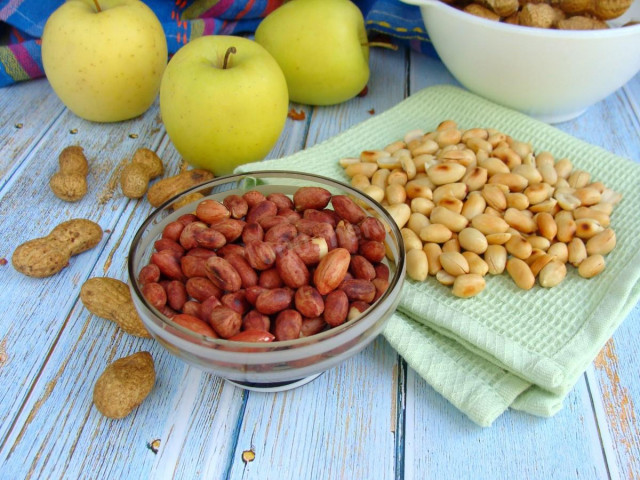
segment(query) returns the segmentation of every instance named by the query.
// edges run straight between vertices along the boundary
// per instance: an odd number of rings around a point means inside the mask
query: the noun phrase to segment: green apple
[[[45,73],[55,93],[70,110],[81,118],[98,122],[115,122],[135,117],[145,112],[157,98],[161,78],[167,63],[167,43],[161,24],[152,10],[139,0],[68,0],[52,13],[46,22],[42,38],[42,59]]]
[[[250,39],[234,36],[215,35],[197,38],[179,49],[169,62],[162,79],[160,91],[160,108],[163,122],[169,137],[180,155],[192,166],[209,170],[216,175],[230,174],[237,165],[263,159],[278,140],[286,121],[288,110],[288,97],[286,81],[280,68],[271,55],[262,47]]]
[[[259,24],[254,38],[271,53],[281,67],[287,80],[290,100],[303,104],[316,105],[329,105],[343,102],[353,97],[362,91],[369,79],[369,52],[368,41],[362,13],[350,0],[292,0],[273,11]]]

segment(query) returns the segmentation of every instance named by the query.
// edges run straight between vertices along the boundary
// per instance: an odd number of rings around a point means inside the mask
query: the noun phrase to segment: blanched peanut
[[[449,240],[452,236],[452,232],[445,226],[441,224],[430,224],[422,229],[419,233],[419,237],[425,242],[444,243]]]
[[[555,185],[558,179],[558,174],[552,164],[545,164],[538,167],[542,177],[542,181],[550,185]]]
[[[458,232],[465,228],[469,222],[467,218],[462,215],[442,206],[436,206],[432,211],[429,218],[432,224],[441,224],[447,227],[451,232]]]
[[[539,153],[538,153],[535,160],[536,166],[540,169],[544,166],[549,166],[547,165],[553,166],[555,162],[553,155],[549,152],[547,151],[543,151]]]
[[[528,185],[528,180],[524,177],[518,174],[509,172],[511,173],[498,173],[490,177],[488,183],[492,184],[495,183],[504,185],[508,186],[511,192],[520,192],[524,190]]]
[[[582,239],[589,239],[596,235],[604,230],[604,228],[597,220],[590,218],[581,218],[576,220],[575,219],[576,231],[576,236]]]
[[[535,283],[535,278],[530,268],[527,263],[520,259],[512,257],[507,260],[506,268],[508,273],[519,288],[526,290],[531,289]]]
[[[528,211],[524,211],[513,208],[508,208],[504,214],[504,220],[513,228],[523,233],[532,233],[536,231],[538,227],[536,223],[531,216],[527,215]]]
[[[464,203],[461,213],[465,217],[470,220],[474,217],[480,214],[485,210],[486,206],[486,202],[484,198],[481,193],[477,192],[471,192]]]
[[[435,275],[437,280],[443,285],[447,286],[451,286],[454,284],[456,277],[441,269]]]
[[[486,235],[487,243],[490,245],[504,245],[511,237],[513,233],[507,232],[501,233],[495,233]]]
[[[468,298],[476,295],[483,291],[486,285],[484,278],[480,274],[470,273],[457,276],[453,283],[452,293],[456,296],[462,298]]]
[[[558,177],[566,179],[568,178],[573,168],[573,166],[570,160],[566,158],[564,158],[557,161],[554,166],[557,173]]]
[[[557,204],[557,200],[551,198],[536,204],[530,205],[529,210],[534,213],[547,212],[549,213],[553,212]]]
[[[567,261],[575,267],[578,267],[587,256],[587,250],[585,245],[583,241],[579,238],[573,238],[568,245],[568,256]]]
[[[406,257],[407,275],[414,280],[419,281],[424,281],[427,277],[429,273],[429,267],[427,255],[422,249],[413,249],[408,251]]]
[[[541,235],[549,240],[553,240],[557,233],[557,225],[554,218],[550,213],[546,212],[541,212],[536,214],[534,218],[536,222],[537,228]]]
[[[390,185],[395,184],[404,185],[408,182],[408,178],[407,173],[397,167],[396,169],[393,169],[387,178],[387,183]]]
[[[456,276],[464,274],[469,273],[469,265],[467,260],[462,254],[458,252],[453,251],[451,252],[444,252],[440,255],[439,259],[443,269],[451,275]]]
[[[484,234],[471,226],[460,231],[458,235],[458,240],[460,245],[463,249],[477,254],[481,254],[485,252],[488,246],[488,241]]]
[[[411,229],[418,235],[421,229],[427,226],[431,223],[428,217],[422,213],[416,212],[412,212],[406,225],[406,227]]]
[[[512,138],[506,133],[490,128],[461,129],[454,121],[445,120],[434,131],[414,130],[380,150],[364,151],[360,157],[340,160],[353,182],[384,205],[401,229],[407,251],[414,258],[426,258],[426,271],[409,274],[420,279],[432,274],[443,285],[452,285],[460,278],[453,294],[464,297],[466,284],[483,290],[470,275],[501,274],[506,270],[520,288],[531,289],[536,281],[545,289],[559,284],[567,275],[566,262],[582,270],[585,275],[596,275],[601,267],[598,258],[612,251],[616,243],[615,232],[609,227],[614,207],[623,196],[598,181],[593,181],[589,172],[575,168],[568,158],[557,159],[548,151],[535,152],[533,144]],[[586,267],[580,267],[589,257],[594,257]],[[375,166],[361,166],[369,162]]]
[[[605,261],[603,256],[599,254],[595,254],[588,257],[584,260],[582,262],[578,268],[578,274],[584,278],[591,278],[597,275],[603,271],[605,267]]]
[[[572,211],[581,205],[581,201],[577,197],[572,194],[568,192],[562,191],[556,191],[554,197],[557,201],[560,207],[565,210]]]
[[[415,178],[410,181],[405,185],[406,195],[407,198],[412,199],[420,197],[422,198],[433,199],[432,182],[426,177],[421,177],[419,178]]]
[[[410,208],[411,212],[415,212],[420,213],[426,216],[429,216],[432,210],[435,206],[434,202],[426,198],[413,198],[410,203]]]
[[[516,209],[520,210],[524,210],[528,208],[530,204],[528,197],[524,194],[519,192],[510,192],[505,195],[507,207]]]
[[[387,185],[387,180],[390,174],[390,170],[385,168],[381,168],[375,172],[372,176],[370,180],[371,185],[374,185],[384,191]]]
[[[479,166],[487,170],[488,174],[490,177],[496,174],[501,173],[509,173],[510,171],[508,166],[504,162],[497,158],[493,157],[489,157],[485,160],[479,162]]]
[[[590,175],[588,172],[580,170],[574,170],[567,179],[570,187],[577,189],[584,187],[590,182]]]
[[[542,287],[549,288],[556,286],[563,281],[566,276],[567,271],[565,263],[558,260],[552,260],[540,270],[538,278],[539,283]]]
[[[399,228],[403,228],[409,219],[411,212],[411,208],[407,205],[403,203],[395,204],[384,207],[396,223]]]
[[[616,236],[614,230],[608,228],[586,241],[586,250],[588,255],[597,255],[595,254],[606,255],[612,251],[616,244]]]
[[[583,206],[579,207],[573,211],[574,220],[578,220],[584,218],[588,218],[596,220],[605,228],[610,225],[610,214],[599,210],[595,207],[602,204],[599,204],[592,207],[587,207]]]
[[[350,182],[351,186],[352,186],[358,190],[363,191],[368,187],[371,185],[370,181],[368,177],[362,174],[357,174],[352,177]]]
[[[539,273],[546,265],[555,260],[555,257],[545,253],[541,253],[537,255],[532,254],[530,258],[526,260],[534,276],[538,276]]]
[[[460,253],[461,251],[460,245],[456,236],[453,234],[452,238],[443,244],[442,247],[443,252],[456,252]]]
[[[481,192],[487,204],[493,208],[501,211],[507,209],[507,201],[505,193],[499,185],[495,184],[485,184]]]
[[[512,172],[517,174],[527,179],[529,184],[533,184],[542,182],[542,177],[541,173],[537,170],[535,166],[526,164],[522,164],[515,167]]]
[[[429,273],[431,275],[436,275],[437,272],[442,269],[441,262],[440,264],[439,258],[442,253],[442,249],[438,243],[429,242],[424,244],[423,250],[427,256]]]
[[[547,251],[548,254],[553,256],[557,258],[557,259],[566,263],[568,260],[568,248],[567,243],[561,242],[556,242],[551,245]]]
[[[396,183],[392,183],[387,186],[385,192],[387,201],[391,205],[399,204],[403,204],[407,197],[407,193],[403,185]]]
[[[421,251],[423,245],[421,240],[419,236],[412,230],[408,228],[401,228],[401,234],[403,238],[406,253],[413,249],[420,249]]]
[[[505,247],[508,253],[518,258],[522,259],[526,259],[531,255],[532,251],[532,246],[527,239],[518,235],[514,235],[506,242]]]
[[[473,252],[469,251],[463,251],[462,254],[468,262],[469,266],[469,273],[478,274],[484,277],[488,272],[488,264],[477,254]]]
[[[487,249],[484,254],[484,259],[488,266],[488,273],[494,275],[499,275],[503,273],[505,269],[507,260],[507,252],[505,248],[501,245],[489,245]]]
[[[385,146],[383,150],[391,154],[398,150],[406,147],[408,145],[403,141],[405,140],[400,140],[393,142]]]
[[[502,218],[484,213],[477,215],[471,219],[471,225],[484,234],[487,235],[495,233],[505,233],[509,228],[509,224],[504,220]]]
[[[463,205],[462,201],[456,198],[452,197],[444,197],[438,202],[437,206],[443,207],[456,213],[456,214],[460,214],[462,210]]]
[[[481,167],[473,167],[463,176],[462,181],[467,187],[469,191],[474,191],[482,189],[485,185],[487,181],[488,177],[488,173],[486,169]]]
[[[572,217],[561,217],[556,219],[557,228],[557,232],[556,236],[559,241],[567,243],[571,241],[574,236],[576,232],[576,224]]]
[[[374,173],[378,169],[378,165],[375,163],[360,162],[360,163],[353,164],[346,166],[345,172],[348,176],[352,178],[356,175],[360,174],[365,176],[370,179]]]
[[[359,158],[361,162],[375,163],[382,159],[390,157],[390,152],[383,150],[367,150],[362,152],[361,151]]]
[[[430,167],[426,170],[428,177],[435,185],[442,185],[456,182],[462,178],[466,171],[465,167],[456,163],[444,163],[440,164],[437,164]]]
[[[455,182],[444,185],[441,185],[433,189],[433,201],[437,204],[441,200],[446,197],[451,197],[456,198],[462,200],[466,198],[467,192],[467,187],[465,183],[459,182]]]
[[[575,189],[574,196],[580,200],[582,206],[589,206],[594,205],[600,202],[601,198],[601,193],[594,188],[584,187]]]
[[[361,189],[363,193],[368,195],[379,203],[383,201],[385,196],[385,191],[381,188],[376,185],[370,184],[365,186]]]

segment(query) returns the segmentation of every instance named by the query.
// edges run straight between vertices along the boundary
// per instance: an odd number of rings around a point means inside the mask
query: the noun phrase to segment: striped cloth
[[[169,53],[173,54],[182,46],[192,39],[205,35],[220,34],[228,35],[253,33],[262,19],[287,0],[145,0],[146,4],[154,11],[163,26],[167,39]],[[48,16],[62,4],[64,0],[0,0],[0,88],[16,82],[44,76],[41,57],[40,39]],[[405,5],[398,0],[355,0],[365,16],[368,31],[392,36],[400,43],[405,43],[420,51],[431,52],[418,7]]]

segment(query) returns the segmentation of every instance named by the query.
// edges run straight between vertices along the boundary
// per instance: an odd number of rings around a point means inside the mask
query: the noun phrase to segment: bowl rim
[[[520,34],[525,37],[537,37],[565,39],[598,39],[624,37],[636,35],[640,35],[640,17],[637,24],[625,26],[613,26],[607,29],[595,30],[568,30],[548,29],[537,27],[527,27],[489,20],[460,10],[440,0],[400,0],[404,3],[419,6],[426,26],[428,17],[423,10],[427,8],[434,8],[458,18],[462,21],[498,31]],[[635,0],[626,13],[617,19],[607,20],[608,24],[623,17],[630,12],[635,3],[639,3],[637,9],[640,10],[640,0]]]
[[[130,288],[136,296],[135,303],[139,304],[163,324],[181,333],[181,341],[188,341],[198,348],[212,348],[234,353],[236,349],[245,349],[249,347],[256,353],[264,353],[298,347],[306,347],[336,337],[369,319],[372,326],[378,321],[372,314],[377,311],[375,307],[389,303],[389,297],[404,279],[406,270],[404,242],[400,229],[385,208],[378,202],[366,194],[343,182],[332,178],[305,172],[277,170],[258,170],[221,176],[195,186],[167,200],[153,211],[138,228],[130,244],[127,267]],[[197,333],[174,322],[149,303],[142,293],[135,270],[136,253],[146,230],[171,204],[197,190],[210,188],[232,182],[241,183],[243,180],[271,176],[293,179],[297,177],[301,180],[312,178],[319,183],[324,183],[340,189],[372,204],[377,214],[383,217],[393,233],[397,246],[398,254],[395,271],[384,294],[361,315],[340,325],[307,337],[275,342],[245,342],[211,337]],[[178,217],[184,213],[179,209],[179,213],[173,212],[169,215]],[[166,328],[161,327],[172,336],[177,336]],[[158,223],[166,222],[166,217]]]

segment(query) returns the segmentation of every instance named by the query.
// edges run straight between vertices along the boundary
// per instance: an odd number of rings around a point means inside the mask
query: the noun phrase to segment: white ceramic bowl
[[[486,20],[459,10],[438,0],[401,0],[406,3],[419,5],[428,35],[445,66],[460,83],[471,91],[497,103],[516,109],[545,122],[556,123],[577,117],[590,106],[610,95],[630,80],[640,69],[640,24],[618,28],[630,20],[640,21],[640,0],[636,0],[624,16],[609,22],[613,28],[593,31],[564,31],[518,26]]]

